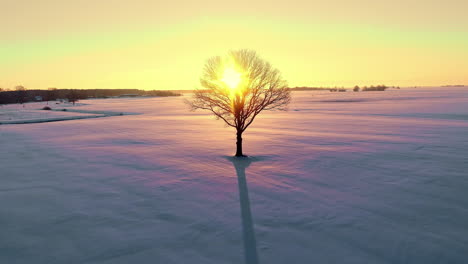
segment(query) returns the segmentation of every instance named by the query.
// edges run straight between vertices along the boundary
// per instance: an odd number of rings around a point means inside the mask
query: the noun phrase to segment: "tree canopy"
[[[284,110],[287,106],[291,98],[289,89],[279,70],[275,68],[268,62],[260,58],[255,51],[247,50],[237,50],[229,52],[225,57],[218,56],[207,59],[199,84],[204,88],[195,90],[193,100],[188,102],[193,110],[202,109],[211,111],[217,118],[221,119],[229,126],[236,128],[239,141],[243,132],[250,126],[260,112],[264,110],[277,109]]]

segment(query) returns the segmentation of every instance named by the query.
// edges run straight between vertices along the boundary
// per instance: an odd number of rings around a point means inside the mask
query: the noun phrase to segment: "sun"
[[[223,74],[223,78],[220,80],[223,82],[230,88],[233,89],[237,88],[242,79],[241,77],[241,73],[240,73],[233,68],[226,68]]]

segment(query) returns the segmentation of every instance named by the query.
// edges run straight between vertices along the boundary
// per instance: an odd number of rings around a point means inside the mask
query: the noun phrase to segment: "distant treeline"
[[[70,101],[74,101],[91,98],[105,98],[123,96],[179,96],[182,94],[169,91],[162,91],[156,90],[148,91],[136,89],[59,89],[51,88],[47,90],[28,90],[21,86],[17,86],[13,91],[0,91],[0,104],[22,103],[36,101],[53,101],[59,99],[66,99]]]
[[[343,87],[340,88],[336,87],[332,88],[316,87],[292,87],[294,88],[289,88],[293,91],[320,91],[325,90],[323,91],[338,92],[345,92],[348,90]],[[384,85],[378,85],[376,86],[372,86],[368,87],[366,86],[362,87],[362,90],[359,86],[355,86],[352,90],[355,92],[364,91],[384,91],[391,87],[388,87]],[[401,89],[398,87],[394,87],[392,88]]]
[[[388,87],[384,85],[378,85],[376,86],[372,86],[368,87],[364,86],[362,89],[362,91],[384,91],[389,88],[390,87]],[[399,87],[398,88],[399,90]]]
[[[332,88],[312,87],[294,87],[289,89],[292,91],[307,91],[324,90],[329,90]]]

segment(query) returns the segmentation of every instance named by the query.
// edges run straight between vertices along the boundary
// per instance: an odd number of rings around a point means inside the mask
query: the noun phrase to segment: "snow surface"
[[[439,88],[435,89],[406,89],[381,92],[338,93],[320,92],[294,92],[289,112],[271,111],[262,113],[244,135],[245,153],[253,157],[241,161],[229,157],[235,152],[235,132],[205,112],[189,112],[181,97],[86,100],[79,110],[129,112],[142,114],[36,124],[0,125],[0,263],[245,263],[244,250],[249,263],[278,263],[467,263],[468,256],[468,89]]]
[[[76,109],[75,107],[85,105],[76,103],[75,105],[67,102],[51,102],[50,105],[43,102],[36,102],[32,103],[27,103],[23,105],[19,104],[9,104],[0,108],[0,125],[9,124],[20,124],[37,123],[61,121],[91,118],[114,116],[128,114],[135,114],[133,113],[127,113],[107,111],[85,110]],[[46,106],[52,109],[50,110],[43,110],[41,109]]]

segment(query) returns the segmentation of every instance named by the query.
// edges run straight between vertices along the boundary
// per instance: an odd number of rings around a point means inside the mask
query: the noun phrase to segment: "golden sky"
[[[280,70],[291,86],[347,86],[381,84],[405,86],[424,85],[468,84],[468,1],[460,0],[435,1],[400,0],[386,1],[373,0],[245,1],[200,0],[196,1],[122,0],[1,0],[0,33],[0,87],[11,88],[16,85],[23,85],[29,89],[60,88],[129,88],[152,89],[192,89],[198,86],[198,79],[206,59],[215,55],[222,55],[231,49],[249,48],[256,51]]]

